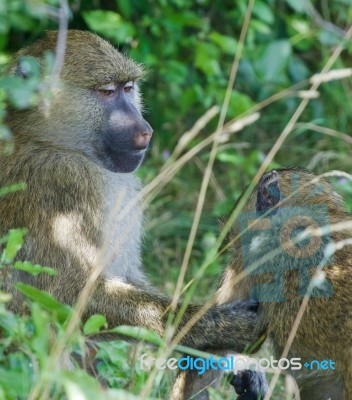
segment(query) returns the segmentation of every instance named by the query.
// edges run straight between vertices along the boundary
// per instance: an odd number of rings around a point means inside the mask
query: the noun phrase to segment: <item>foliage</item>
[[[222,104],[234,56],[237,49],[247,6],[247,0],[226,0],[219,2],[207,0],[101,0],[89,1],[70,0],[70,28],[91,30],[108,39],[121,50],[148,67],[148,77],[142,85],[145,101],[145,114],[156,132],[149,158],[139,172],[142,182],[148,182],[158,174],[181,137],[210,106]],[[303,90],[309,87],[307,80],[322,69],[335,47],[342,42],[342,37],[352,19],[350,0],[327,1],[323,0],[256,0],[234,88],[231,93],[227,120],[240,116],[257,106],[270,96],[294,85]],[[252,178],[301,100],[297,91],[262,109],[258,122],[233,135],[228,142],[220,144],[212,177],[186,278],[191,279],[214,246],[218,233],[218,220],[230,211],[243,188]],[[17,315],[4,309],[10,294],[0,291],[0,325],[3,333],[0,342],[0,399],[25,399],[46,368],[53,342],[50,332],[59,339],[63,334],[72,310],[46,293],[22,283],[16,286],[27,298],[27,316]],[[193,158],[152,201],[146,223],[145,265],[153,280],[164,292],[173,293],[186,245],[202,178],[210,153],[206,149]],[[349,134],[352,121],[350,110],[351,78],[322,84],[318,97],[310,102],[299,122],[312,124],[298,126],[284,143],[271,167],[295,165],[321,172],[332,169],[351,170],[352,160],[348,155],[351,145],[338,132]],[[112,389],[103,395],[97,383],[77,365],[70,372],[59,368],[48,379],[52,379],[51,398],[126,398],[138,394],[149,374],[138,369],[137,355],[130,357],[131,347],[123,342],[99,344],[99,372]],[[0,0],[0,64],[5,70],[10,65],[12,53],[41,35],[45,29],[57,29],[59,0]],[[6,141],[11,135],[5,122],[7,104],[22,109],[37,103],[47,93],[46,73],[53,67],[53,58],[48,54],[43,73],[31,57],[22,61],[29,77],[26,81],[4,75],[0,80],[0,132],[0,137]],[[13,230],[1,239],[0,280],[10,270],[25,271],[35,276],[40,273],[53,274],[49,266],[32,265],[29,261],[12,263],[23,241],[25,230]],[[222,267],[228,259],[226,254],[213,262],[206,270],[195,296],[195,300],[203,300],[216,288]],[[108,328],[104,317],[96,315],[77,331],[66,349],[80,352],[84,347],[83,338]],[[352,209],[352,183],[345,178],[335,179],[336,186]],[[166,398],[168,378],[159,373],[151,394],[155,398]],[[218,118],[214,118],[200,134],[189,143],[186,150],[198,144],[216,128]],[[347,42],[342,56],[335,63],[334,68],[345,68],[351,64],[352,44]],[[20,181],[16,187],[0,188],[0,197],[24,186]],[[331,128],[329,136],[316,127]]]

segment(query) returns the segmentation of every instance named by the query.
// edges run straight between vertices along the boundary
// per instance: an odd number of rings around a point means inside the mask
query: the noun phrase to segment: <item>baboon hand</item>
[[[235,390],[238,395],[237,400],[262,400],[265,396],[268,389],[266,378],[264,373],[259,371],[246,370],[240,371],[235,375],[234,375],[230,381],[230,384],[234,386]]]

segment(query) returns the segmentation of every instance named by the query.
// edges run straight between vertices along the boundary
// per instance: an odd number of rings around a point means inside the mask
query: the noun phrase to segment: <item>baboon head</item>
[[[141,115],[141,102],[137,82],[143,75],[143,68],[120,53],[107,42],[94,34],[87,32],[71,30],[67,34],[67,39],[63,66],[60,73],[58,85],[54,86],[51,96],[46,104],[42,102],[33,109],[14,112],[9,119],[9,124],[13,131],[16,139],[43,142],[48,145],[56,145],[79,152],[104,168],[115,172],[126,173],[134,171],[142,161],[152,135],[152,129]],[[34,57],[42,68],[44,64],[43,59],[46,52],[55,52],[58,32],[48,31],[44,37],[33,44],[19,51],[12,67],[12,73],[24,79],[28,78],[21,64],[25,56]],[[54,77],[49,75],[45,78],[48,83]]]

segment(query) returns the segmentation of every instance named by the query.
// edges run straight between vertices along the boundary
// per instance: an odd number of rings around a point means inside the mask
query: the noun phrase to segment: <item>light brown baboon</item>
[[[40,105],[28,110],[9,110],[7,122],[13,132],[15,151],[10,155],[0,155],[0,187],[23,181],[28,185],[26,189],[0,198],[0,234],[4,235],[12,228],[27,227],[28,231],[23,247],[17,258],[52,267],[59,271],[56,278],[43,274],[35,278],[23,271],[14,271],[5,286],[11,291],[13,282],[24,281],[49,292],[62,302],[73,305],[94,269],[104,267],[85,310],[84,319],[95,313],[105,314],[110,327],[122,324],[140,326],[153,330],[163,337],[170,300],[153,289],[146,279],[141,263],[141,251],[142,217],[138,204],[131,206],[140,189],[140,183],[133,173],[142,161],[152,135],[152,129],[142,116],[137,80],[143,75],[143,68],[120,53],[104,40],[91,33],[73,30],[68,32],[64,63],[57,86],[48,105]],[[239,351],[255,340],[256,314],[247,302],[236,302],[212,307],[183,338],[182,344],[198,348],[230,348]],[[57,32],[47,32],[45,37],[19,52],[14,61],[12,73],[27,80],[26,72],[22,67],[21,60],[23,56],[32,56],[40,62],[45,51],[55,51]],[[180,328],[200,309],[197,305],[187,307],[181,322]],[[20,311],[24,298],[15,290],[10,308]]]
[[[226,269],[217,296],[219,304],[236,299],[252,298],[259,302],[259,330],[267,327],[267,334],[272,343],[274,359],[279,359],[287,341],[305,294],[310,293],[309,301],[287,357],[300,359],[302,369],[285,369],[297,380],[302,400],[352,400],[352,307],[350,298],[352,287],[352,252],[347,240],[352,237],[352,230],[344,228],[334,231],[333,226],[351,219],[351,215],[346,212],[341,198],[327,181],[301,169],[283,169],[270,172],[263,176],[247,202],[231,232],[233,259]],[[195,393],[217,378],[213,375],[190,381],[187,372],[182,378],[188,385],[188,393]],[[302,233],[309,227],[316,230],[307,236]],[[237,277],[245,271],[245,278],[236,284]],[[240,398],[257,399],[246,395],[246,390]],[[314,275],[317,270],[321,274]],[[249,270],[256,266],[256,270]],[[194,398],[208,398],[199,396]]]

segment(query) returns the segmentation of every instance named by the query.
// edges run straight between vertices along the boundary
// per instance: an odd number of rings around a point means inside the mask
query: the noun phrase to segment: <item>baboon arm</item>
[[[215,388],[219,383],[223,375],[223,371],[210,369],[201,375],[198,375],[198,371],[194,370],[193,371],[189,370],[179,371],[173,386],[172,391],[171,400],[186,400],[190,399],[199,400],[209,400],[209,394],[207,389],[211,387]],[[216,304],[223,304],[232,301],[235,299],[244,299],[249,298],[249,291],[246,285],[238,284],[238,274],[230,268],[227,268],[223,276],[222,283],[216,294]],[[226,357],[230,353],[238,351],[233,347],[229,346],[227,351],[216,351],[216,349],[207,348],[206,351],[211,353],[215,353],[220,357]],[[246,389],[252,389],[252,387],[246,387]]]
[[[58,244],[45,238],[45,224],[39,233],[35,236],[28,235],[18,259],[29,259],[38,264],[51,266],[57,270],[58,274],[55,278],[42,274],[34,278],[30,278],[23,276],[14,278],[13,280],[22,280],[30,284],[35,284],[40,290],[47,290],[61,302],[71,305],[75,304],[86,283],[96,257],[92,257],[87,251],[89,242],[83,241],[87,246],[82,246],[82,231],[84,232],[85,224],[79,229],[77,236],[71,225],[73,219],[66,216],[61,225],[68,226],[71,230],[59,230],[60,234]],[[101,314],[106,316],[109,327],[121,325],[140,326],[157,332],[160,336],[164,336],[171,300],[161,295],[146,283],[143,288],[136,284],[127,283],[120,278],[107,278],[103,273],[99,276],[94,292],[84,301],[86,308],[84,319],[93,314]],[[207,310],[205,314],[200,317],[179,342],[186,346],[202,349],[209,347],[223,349],[228,348],[240,353],[246,346],[254,343],[257,339],[255,327],[257,318],[255,311],[248,302],[232,302],[227,304],[216,305]],[[189,305],[184,312],[179,325],[176,330],[175,335],[199,312],[201,306]],[[16,304],[19,309],[22,300],[17,294]],[[35,251],[37,242],[42,245],[40,252]]]
[[[109,326],[125,325],[140,326],[154,331],[163,337],[168,316],[167,312],[171,301],[167,298],[151,291],[143,290],[129,284],[123,283],[117,280],[103,280],[98,285],[86,309],[86,317],[94,313],[99,313],[106,316]],[[230,348],[236,351],[242,351],[248,345],[256,341],[255,331],[256,315],[247,302],[234,302],[228,304],[212,307],[202,316],[198,320],[183,337],[180,342],[184,345],[196,348],[212,347],[217,348]],[[201,306],[189,305],[184,313],[175,333],[179,332],[192,317],[199,312]]]

